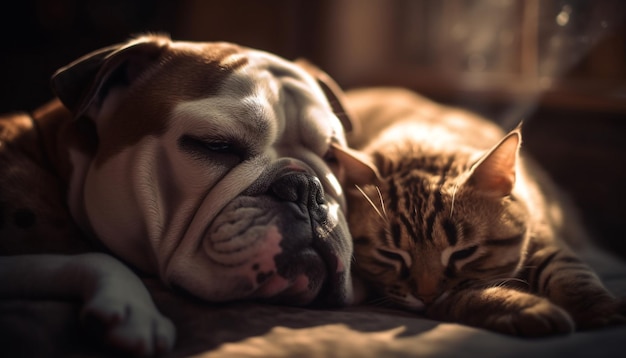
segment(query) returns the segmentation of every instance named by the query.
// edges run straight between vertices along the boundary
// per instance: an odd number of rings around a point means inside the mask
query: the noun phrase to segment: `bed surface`
[[[536,339],[515,338],[465,326],[428,320],[410,313],[374,306],[359,306],[336,310],[308,309],[252,303],[208,304],[169,292],[150,279],[147,284],[161,310],[175,322],[178,330],[178,340],[174,351],[165,357],[410,357],[590,357],[625,357],[623,349],[626,338],[626,325],[556,337]],[[46,301],[36,302],[5,302],[0,303],[0,340],[7,357],[119,357],[117,353],[107,351],[86,339],[77,323],[78,307],[75,303]],[[585,257],[597,270],[607,286],[616,294],[626,297],[626,263],[604,253],[590,252]]]

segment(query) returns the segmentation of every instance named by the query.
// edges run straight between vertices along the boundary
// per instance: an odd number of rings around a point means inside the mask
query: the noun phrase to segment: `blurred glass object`
[[[425,93],[449,97],[455,94],[466,96],[478,94],[507,101],[524,102],[519,108],[531,109],[538,96],[548,93],[561,96],[584,92],[587,98],[578,102],[581,106],[596,105],[596,100],[609,101],[608,105],[626,110],[623,100],[626,96],[626,1],[620,0],[335,0],[331,6],[328,35],[329,70],[343,83],[350,85],[390,83],[408,86]],[[514,113],[513,117],[520,117],[522,113]]]

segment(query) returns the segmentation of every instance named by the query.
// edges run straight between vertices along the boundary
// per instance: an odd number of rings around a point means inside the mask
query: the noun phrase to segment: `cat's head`
[[[349,223],[354,240],[356,273],[386,297],[405,307],[418,310],[444,296],[447,291],[466,284],[493,284],[499,280],[511,277],[519,268],[527,238],[528,211],[516,184],[521,133],[519,128],[511,132],[492,148],[484,153],[452,152],[445,154],[412,153],[393,150],[391,154],[382,149],[375,153],[375,165],[379,170],[378,179],[371,175],[353,190],[348,190],[349,206]]]

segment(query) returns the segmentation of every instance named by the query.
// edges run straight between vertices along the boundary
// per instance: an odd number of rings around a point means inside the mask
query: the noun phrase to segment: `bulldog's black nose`
[[[324,205],[325,200],[322,185],[318,178],[302,171],[292,171],[281,175],[273,182],[270,188],[270,192],[278,199],[304,205],[308,207]]]

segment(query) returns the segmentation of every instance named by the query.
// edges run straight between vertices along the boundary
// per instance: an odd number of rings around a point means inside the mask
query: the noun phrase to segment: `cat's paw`
[[[485,323],[488,328],[502,333],[528,337],[536,337],[560,334],[567,334],[573,332],[575,328],[575,323],[569,314],[563,309],[544,299],[538,299],[533,304],[518,311],[504,314],[495,314],[491,317],[488,317]]]
[[[173,346],[175,339],[175,328],[171,321],[159,313],[152,303],[130,297],[123,299],[109,295],[101,294],[88,301],[83,309],[81,314],[83,322],[87,327],[98,339],[102,339],[111,346],[122,351],[138,356],[151,356],[169,351]]]
[[[615,325],[626,324],[626,298],[617,299],[611,298],[595,299],[593,305],[585,307],[572,314],[578,329],[583,330],[595,329]]]

